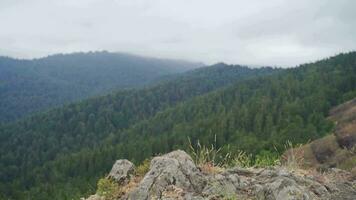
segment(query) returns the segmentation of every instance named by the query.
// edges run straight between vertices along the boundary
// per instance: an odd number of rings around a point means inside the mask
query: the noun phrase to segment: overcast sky
[[[56,53],[67,53],[79,51],[102,50],[126,52],[158,57],[185,59],[195,61],[201,61],[209,64],[221,61],[238,64],[292,66],[317,59],[356,49],[356,0],[250,0],[246,1],[238,0],[0,0],[0,55],[24,58],[40,57]]]

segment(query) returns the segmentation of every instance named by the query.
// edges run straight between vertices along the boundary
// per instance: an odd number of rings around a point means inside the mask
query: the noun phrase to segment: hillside
[[[59,54],[39,59],[27,60],[18,60],[0,56],[0,123],[12,121],[36,112],[67,103],[98,95],[108,94],[109,92],[120,89],[138,87],[142,86],[155,80],[159,77],[183,72],[200,66],[201,64],[175,60],[159,59],[149,58],[120,53],[97,52],[85,53]]]
[[[290,150],[285,153],[285,158],[290,158],[291,151],[297,156],[297,160],[306,167],[319,168],[328,168],[335,167],[346,170],[352,171],[356,175],[356,98],[331,109],[328,119],[333,121],[335,123],[335,127],[333,133],[322,138],[313,141],[300,147]]]
[[[272,76],[251,79],[229,87],[200,96],[158,113],[148,120],[139,122],[135,126],[117,133],[110,143],[117,145],[121,156],[141,160],[153,154],[169,151],[186,146],[188,136],[195,144],[198,140],[204,144],[208,144],[215,140],[218,147],[242,149],[254,154],[263,153],[267,150],[271,152],[276,148],[280,150],[284,148],[285,141],[290,140],[294,143],[301,143],[321,137],[331,132],[333,125],[326,118],[330,108],[355,96],[356,86],[356,69],[355,65],[356,57],[355,53],[341,55],[314,63],[287,70]]]
[[[30,117],[13,124],[5,125],[0,128],[0,155],[1,171],[0,178],[1,182],[0,193],[18,199],[28,196],[20,191],[30,190],[30,195],[36,199],[47,199],[51,197],[55,199],[65,199],[82,193],[88,190],[89,184],[95,184],[96,178],[110,166],[114,155],[110,156],[104,155],[98,156],[93,160],[96,164],[89,167],[86,163],[92,152],[101,153],[92,150],[119,135],[116,133],[133,126],[140,121],[145,121],[159,112],[174,106],[179,103],[228,85],[248,79],[271,74],[280,71],[270,68],[252,69],[245,67],[220,64],[212,66],[194,70],[181,75],[172,80],[161,83],[142,89],[127,90],[101,97],[90,99],[77,104],[73,104]],[[88,185],[84,184],[82,188],[76,188],[77,181],[89,181]],[[84,153],[84,158],[72,160],[72,156],[82,156]],[[114,151],[110,144],[109,149]],[[51,185],[49,188],[47,183]]]

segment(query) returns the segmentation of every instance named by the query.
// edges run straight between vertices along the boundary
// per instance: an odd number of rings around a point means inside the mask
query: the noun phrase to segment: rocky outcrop
[[[115,198],[125,200],[149,200],[153,199],[170,200],[184,200],[182,199],[196,200],[211,199],[209,200],[246,199],[277,200],[310,200],[308,199],[352,200],[356,199],[356,181],[349,172],[341,170],[332,169],[322,174],[315,171],[293,170],[289,170],[283,167],[275,167],[259,169],[255,168],[246,169],[237,167],[228,169],[213,170],[209,173],[202,172],[193,162],[190,156],[183,151],[178,150],[152,159],[150,168],[146,175],[131,188]],[[116,168],[121,168],[120,163],[127,165],[123,162],[115,163]],[[123,185],[119,187],[127,187]]]
[[[159,157],[155,157],[151,162],[150,170],[145,176],[137,188],[132,191],[128,196],[128,199],[151,199],[155,197],[162,197],[162,195],[170,186],[174,186],[180,189],[186,193],[200,193],[205,186],[206,180],[203,175],[194,164],[191,158],[188,154],[183,151],[178,150]]]
[[[113,166],[108,176],[108,178],[112,179],[118,183],[120,183],[121,184],[126,182],[127,183],[130,178],[134,175],[135,168],[134,164],[129,161],[125,159],[120,159],[122,160],[117,160]]]

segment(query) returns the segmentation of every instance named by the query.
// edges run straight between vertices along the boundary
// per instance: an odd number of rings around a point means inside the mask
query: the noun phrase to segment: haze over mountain
[[[141,87],[153,81],[162,76],[179,73],[198,67],[203,65],[200,63],[195,63],[177,60],[161,59],[144,57],[121,53],[111,53],[103,51],[103,52],[76,53],[70,54],[58,54],[38,59],[28,60],[21,60],[4,57],[0,57],[0,123],[15,120],[24,116],[56,106],[94,96],[106,94],[116,90],[128,88]]]

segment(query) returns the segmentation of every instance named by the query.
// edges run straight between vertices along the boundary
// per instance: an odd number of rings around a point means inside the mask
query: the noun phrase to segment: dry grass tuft
[[[202,172],[212,174],[223,172],[225,167],[233,167],[237,166],[242,167],[263,167],[280,165],[280,161],[278,152],[273,153],[266,151],[262,152],[258,155],[254,156],[243,151],[239,150],[231,152],[229,147],[223,151],[222,148],[217,148],[216,145],[206,146],[200,144],[199,139],[196,145],[192,144],[189,138],[188,139],[190,152],[189,152],[192,158],[196,165],[200,168]],[[215,145],[216,143],[216,136],[215,138]]]
[[[287,169],[292,170],[300,169],[306,166],[304,164],[305,149],[303,149],[302,145],[293,145],[292,142],[288,141],[287,141],[285,145],[285,149],[286,151],[282,156],[282,163]]]
[[[214,167],[224,167],[228,165],[231,162],[232,158],[230,153],[223,153],[221,148],[217,148],[215,145],[211,145],[210,147],[203,145],[200,144],[199,140],[198,140],[195,148],[190,139],[188,137],[190,152],[193,160],[198,167],[200,167],[204,165],[210,165]],[[215,138],[215,143],[216,144],[216,136]]]
[[[200,164],[199,168],[201,171],[202,172],[206,174],[215,174],[223,172],[224,170],[223,168],[218,166],[214,166],[213,164],[209,163],[205,163],[201,165]]]

